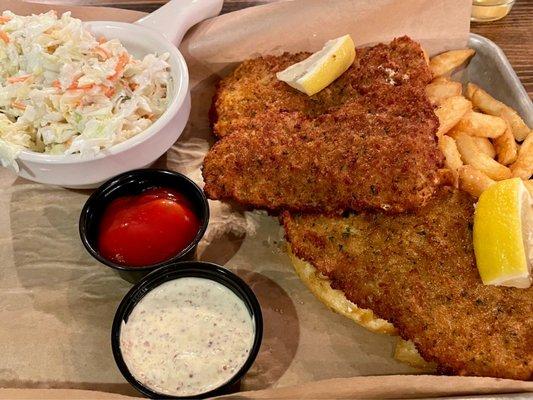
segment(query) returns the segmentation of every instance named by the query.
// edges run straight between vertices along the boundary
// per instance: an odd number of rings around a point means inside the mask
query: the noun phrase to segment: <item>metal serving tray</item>
[[[468,46],[476,51],[476,54],[465,69],[459,72],[455,78],[459,79],[462,83],[473,82],[488,92],[495,98],[515,109],[522,117],[529,127],[533,127],[533,104],[530,98],[513,69],[507,58],[499,46],[485,37],[471,33],[468,42]]]

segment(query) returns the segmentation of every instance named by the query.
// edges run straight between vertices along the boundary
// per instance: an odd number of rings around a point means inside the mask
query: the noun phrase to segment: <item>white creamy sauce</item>
[[[122,356],[131,374],[141,383],[154,391],[162,394],[184,396],[205,393],[222,385],[231,379],[245,363],[253,344],[255,333],[254,322],[245,304],[230,289],[219,283],[205,278],[187,277],[163,283],[144,296],[129,315],[127,323],[122,323],[120,341]]]

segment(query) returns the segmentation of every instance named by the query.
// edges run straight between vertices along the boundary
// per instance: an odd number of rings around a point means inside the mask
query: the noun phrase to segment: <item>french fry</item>
[[[533,180],[525,180],[524,183],[529,192],[532,197],[533,195]]]
[[[507,124],[505,120],[499,117],[476,112],[471,110],[470,112],[466,113],[456,126],[457,129],[473,136],[493,138],[497,138],[503,134],[507,128]]]
[[[468,165],[465,165],[458,169],[459,177],[459,187],[463,190],[469,193],[475,197],[479,197],[483,191],[495,183],[495,181],[482,172],[478,170],[472,166]]]
[[[440,137],[445,134],[457,124],[466,113],[472,109],[472,103],[462,96],[455,96],[444,99],[435,112],[439,120],[439,128],[437,132],[437,136]]]
[[[462,134],[467,134],[463,132],[462,132],[454,127],[455,128],[450,129],[446,134],[446,136],[449,136],[452,137],[455,141],[459,135]]]
[[[520,141],[524,140],[529,133],[530,129],[529,128],[518,114],[517,112],[503,103],[495,99],[482,89],[472,83],[468,83],[466,92],[467,96],[472,102],[473,105],[485,113],[495,116],[499,116],[505,120],[510,124],[512,132],[516,140]]]
[[[505,107],[501,112],[500,116],[504,119],[511,125],[511,129],[517,141],[522,141],[526,138],[530,131],[529,127],[525,123],[521,117],[520,117],[516,111],[509,107]]]
[[[511,170],[499,163],[480,151],[476,142],[472,136],[465,134],[459,134],[456,139],[457,146],[464,163],[470,165],[484,173],[489,177],[495,180],[503,180],[511,177]]]
[[[533,131],[531,131],[522,144],[518,152],[517,160],[512,164],[510,168],[512,173],[512,176],[521,178],[525,180],[529,179],[533,174]]]
[[[443,153],[445,157],[445,162],[447,167],[453,171],[457,171],[463,164],[460,153],[458,151],[456,143],[454,139],[448,136],[444,135],[439,140],[439,148]]]
[[[434,104],[440,104],[444,100],[448,98],[453,96],[457,96],[461,95],[462,91],[462,84],[459,82],[452,81],[446,78],[440,77],[435,79],[429,84],[425,88],[428,99]]]
[[[494,159],[496,155],[496,151],[493,145],[489,139],[484,137],[471,136],[467,133],[460,130],[456,126],[447,132],[446,136],[448,136],[456,140],[459,135],[469,135],[476,144],[479,151]],[[514,136],[513,139],[514,141]]]
[[[496,151],[492,143],[488,138],[482,137],[474,137],[473,135],[472,139],[473,138],[480,152],[487,155],[489,157],[493,159],[494,159],[496,155]]]
[[[430,60],[428,54],[425,49],[422,49],[424,59],[427,65],[429,66],[430,62]]]
[[[430,64],[429,62],[430,69],[434,77],[442,76],[449,73],[461,65],[476,53],[473,49],[464,49],[462,50],[454,50],[442,53],[430,59]]]
[[[475,93],[479,88],[480,87],[476,85],[470,82],[469,82],[466,87],[465,93],[467,98],[471,100],[473,99]]]
[[[516,161],[518,154],[518,146],[513,135],[510,127],[507,122],[507,127],[505,133],[494,140],[494,147],[498,156],[497,159],[498,162],[504,165],[509,165]]]

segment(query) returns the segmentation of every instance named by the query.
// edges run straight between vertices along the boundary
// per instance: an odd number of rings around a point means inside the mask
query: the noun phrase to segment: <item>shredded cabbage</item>
[[[90,156],[139,134],[153,123],[166,109],[168,102],[168,89],[171,81],[167,53],[160,55],[148,54],[141,61],[130,55],[117,39],[96,38],[84,28],[82,22],[66,13],[59,17],[52,11],[45,14],[26,16],[18,16],[9,11],[4,11],[0,17],[0,161],[2,165],[17,168],[15,159],[22,149],[51,154],[80,154]]]

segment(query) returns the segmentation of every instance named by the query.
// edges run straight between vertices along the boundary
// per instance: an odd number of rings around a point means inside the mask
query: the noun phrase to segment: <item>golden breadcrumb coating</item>
[[[308,97],[275,78],[275,72],[302,58],[303,54],[261,58],[246,62],[229,77],[223,80],[214,101],[215,131],[221,137],[205,158],[203,172],[206,193],[211,199],[234,200],[243,205],[275,212],[285,209],[297,211],[340,212],[344,210],[377,209],[399,212],[423,206],[443,182],[439,169],[443,167],[443,156],[438,148],[435,134],[439,123],[424,91],[424,87],[431,77],[419,44],[405,37],[394,41],[389,45],[382,44],[359,51],[359,61],[329,87],[315,96]]]
[[[285,212],[282,216],[287,238],[295,255],[310,263],[330,279],[334,288],[342,290],[348,299],[359,307],[372,310],[375,315],[392,323],[404,339],[412,341],[425,360],[437,362],[440,373],[447,373],[529,380],[533,379],[533,287],[526,289],[482,285],[476,266],[472,241],[474,199],[465,193],[449,189],[442,189],[426,207],[415,212],[393,215],[366,212],[344,216],[302,215]]]

